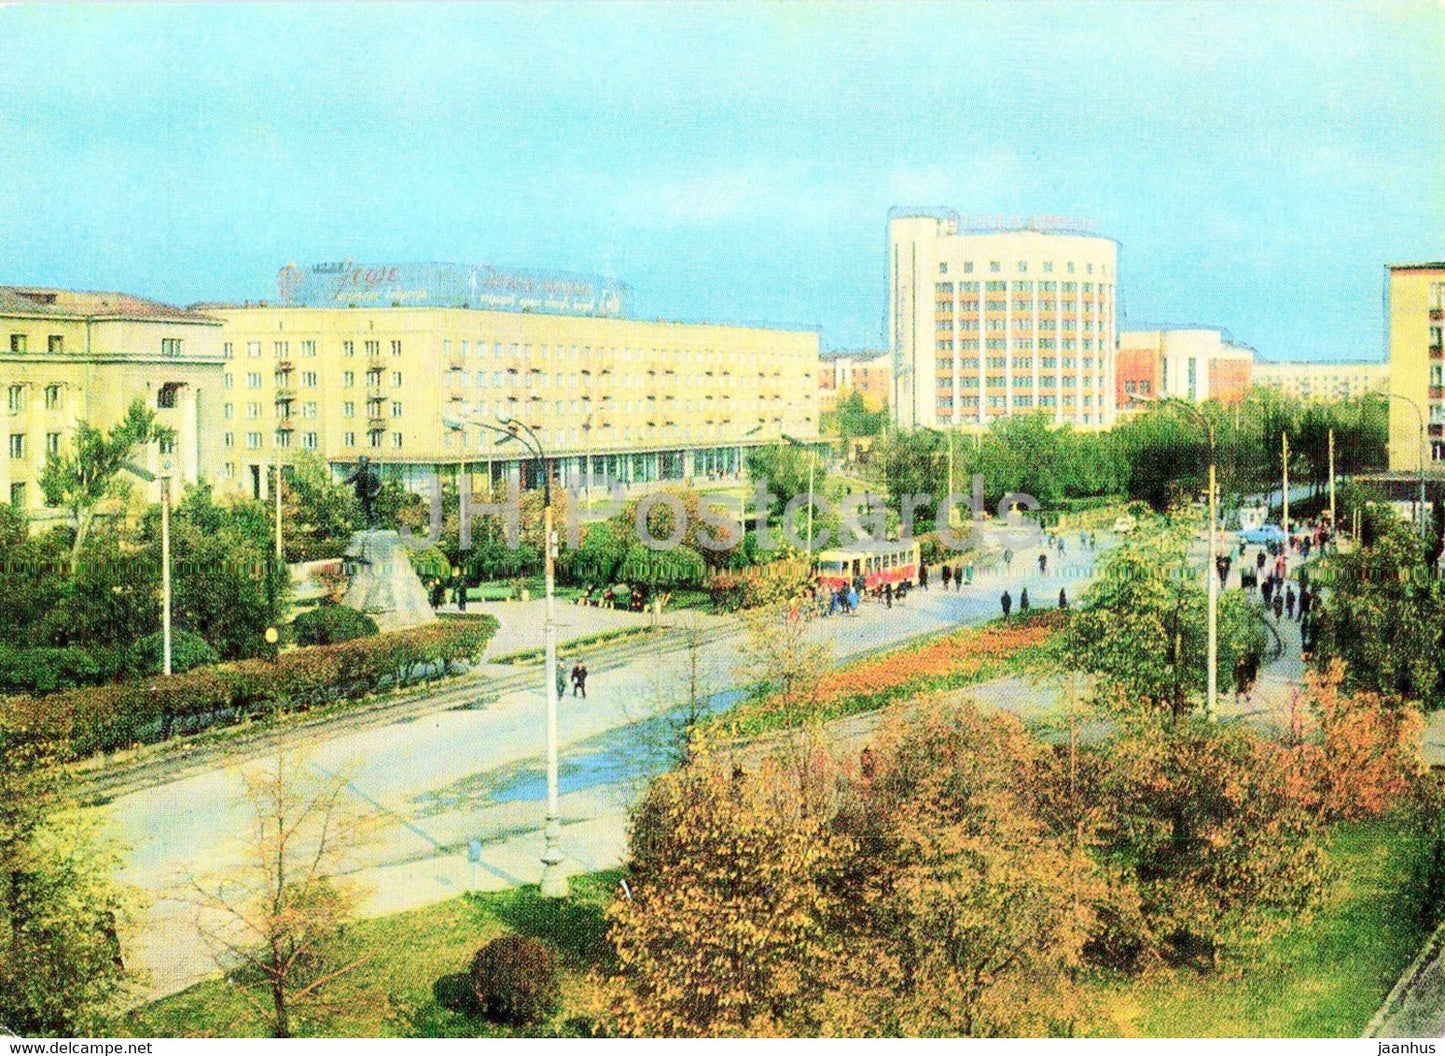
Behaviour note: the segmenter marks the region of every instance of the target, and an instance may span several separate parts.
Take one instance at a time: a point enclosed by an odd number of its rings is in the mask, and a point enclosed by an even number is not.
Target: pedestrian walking
[[[1061,587],[1058,600],[1058,606],[1059,610],[1068,610],[1068,600],[1065,588]]]
[[[847,606],[850,614],[856,614],[859,602],[859,594],[856,587],[850,587],[847,599]]]
[[[1039,575],[1045,575],[1047,570],[1047,553],[1040,553],[1038,557]]]
[[[1011,549],[1006,548],[1003,552],[1003,558],[1006,570],[1010,568],[1013,557],[1013,553]]]
[[[574,697],[580,695],[585,700],[587,696],[586,687],[586,683],[588,672],[585,662],[579,662],[574,674],[574,689],[573,693]]]
[[[894,592],[892,582],[885,583],[884,590],[884,595],[886,607],[891,610],[893,603]]]
[[[1284,600],[1281,592],[1276,590],[1273,600],[1273,609],[1276,620],[1281,619],[1283,612],[1283,604]]]
[[[920,562],[918,580],[920,588],[924,590],[928,590],[928,568],[926,564]]]
[[[466,613],[468,597],[468,589],[464,581],[457,585],[455,593],[455,598],[459,612]]]
[[[974,578],[975,569],[973,564],[971,563],[965,566],[965,580],[967,584],[971,586]]]
[[[558,698],[565,696],[565,689],[567,682],[567,678],[563,663],[560,659],[557,665],[555,676],[555,684]]]
[[[1285,607],[1287,618],[1294,619],[1294,614],[1296,598],[1292,585],[1286,588]]]
[[[1265,578],[1261,590],[1264,603],[1267,608],[1271,606],[1274,589],[1274,581],[1272,576]]]
[[[1257,555],[1256,564],[1257,569],[1262,572],[1267,562],[1267,558],[1265,553],[1262,549]]]
[[[945,591],[949,588],[953,575],[953,571],[950,565],[944,564],[942,567],[942,584]]]
[[[1019,602],[1020,613],[1026,613],[1029,611],[1030,605],[1027,589],[1025,587],[1021,592]]]
[[[1002,594],[1000,600],[1003,616],[1007,619],[1011,612],[1013,602],[1009,592],[1006,589]]]

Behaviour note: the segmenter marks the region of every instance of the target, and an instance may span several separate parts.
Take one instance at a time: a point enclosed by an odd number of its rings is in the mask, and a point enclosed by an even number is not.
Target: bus
[[[885,584],[906,582],[911,586],[916,583],[920,562],[919,544],[914,538],[891,542],[865,541],[818,552],[816,566],[818,582],[830,589],[851,585],[857,577],[862,577],[866,591],[881,589]]]

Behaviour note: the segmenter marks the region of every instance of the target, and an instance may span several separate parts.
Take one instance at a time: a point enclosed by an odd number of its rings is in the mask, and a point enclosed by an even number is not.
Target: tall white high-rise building
[[[963,425],[982,426],[1010,414],[1047,413],[1055,423],[1093,429],[1111,425],[1115,415],[1114,370],[1117,330],[1117,242],[1073,229],[1078,224],[1059,218],[969,225],[951,213],[891,215],[889,225],[889,335],[893,357],[894,404],[900,427]]]

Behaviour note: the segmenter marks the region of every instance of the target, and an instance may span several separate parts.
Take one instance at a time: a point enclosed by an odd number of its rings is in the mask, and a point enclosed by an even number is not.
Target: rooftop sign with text
[[[624,314],[628,289],[621,283],[562,272],[523,270],[503,270],[484,265],[424,264],[360,264],[350,260],[299,267],[290,263],[277,274],[278,297],[283,304],[301,307],[458,307],[509,312],[616,317]]]

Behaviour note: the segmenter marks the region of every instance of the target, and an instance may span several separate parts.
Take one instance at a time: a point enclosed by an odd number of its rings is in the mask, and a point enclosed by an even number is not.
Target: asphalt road
[[[362,820],[342,869],[364,915],[380,915],[444,900],[471,888],[490,889],[538,881],[540,873],[545,697],[540,667],[463,687],[445,685],[369,722],[318,724],[305,730],[303,751],[290,750],[294,771],[345,782],[347,806]],[[124,848],[122,880],[138,889],[145,905],[125,939],[126,962],[146,973],[146,997],[175,992],[213,973],[217,964],[201,933],[225,926],[216,914],[198,911],[188,893],[193,883],[226,877],[240,869],[255,844],[256,815],[245,794],[245,777],[275,765],[276,746],[256,738],[241,756],[176,770],[151,787],[130,787],[98,810]],[[680,653],[665,632],[589,665],[588,698],[567,696],[560,708],[562,845],[570,872],[590,871],[619,863],[625,847],[627,811],[649,774],[664,763],[659,716],[679,698]],[[1064,559],[1051,552],[1048,576],[1038,576],[1037,549],[1019,549],[1008,573],[980,574],[969,589],[943,592],[935,569],[928,589],[891,608],[866,603],[857,615],[816,620],[812,631],[840,660],[951,626],[980,623],[999,615],[999,592],[1027,587],[1035,607],[1055,605],[1061,585],[1077,600],[1094,566],[1073,536]],[[712,625],[715,634],[698,650],[702,680],[721,708],[740,696],[740,637]],[[482,843],[481,862],[470,864],[466,850],[473,839]]]

